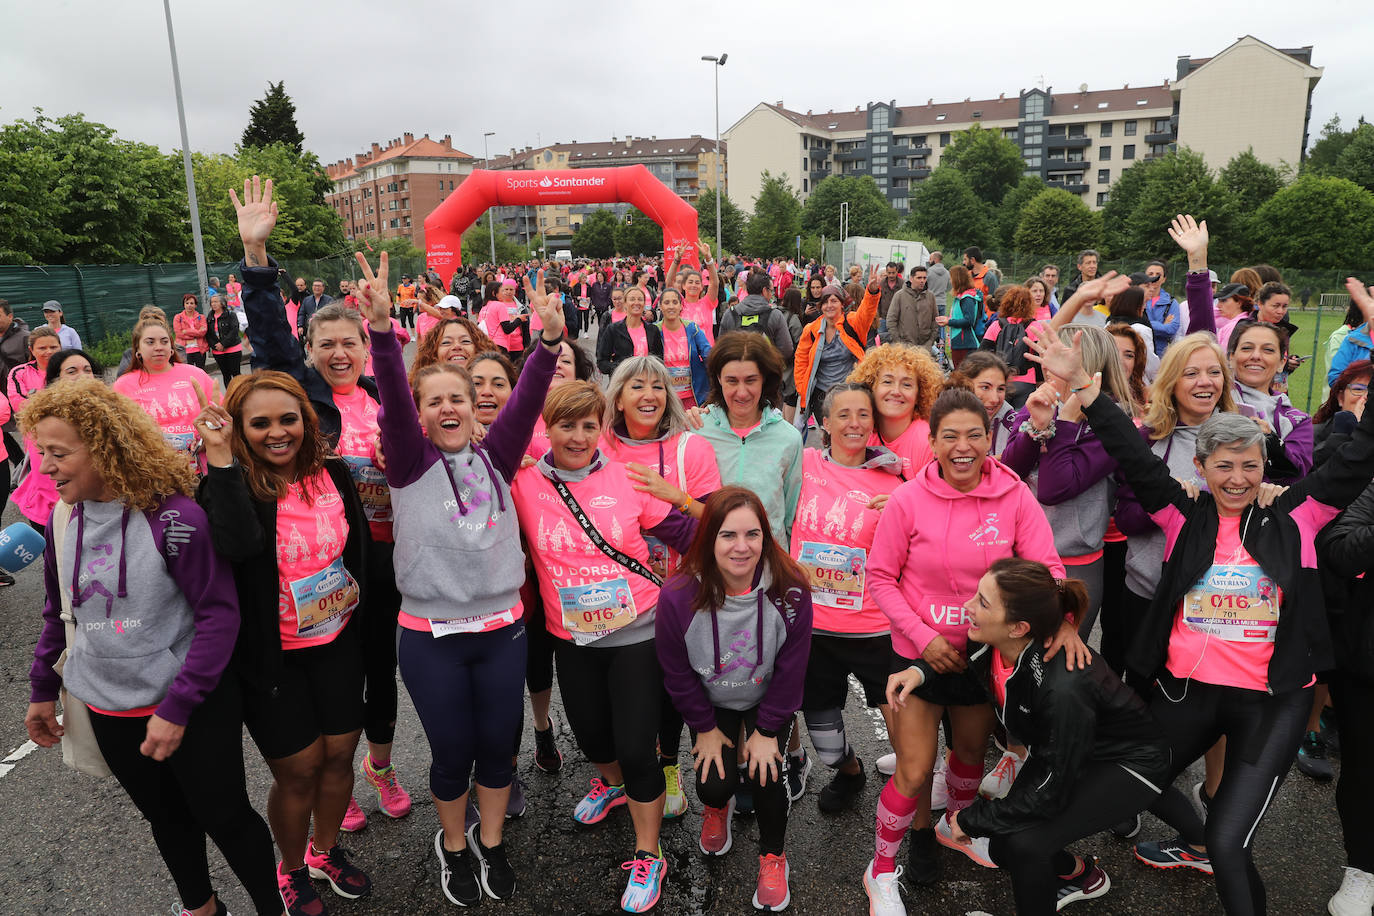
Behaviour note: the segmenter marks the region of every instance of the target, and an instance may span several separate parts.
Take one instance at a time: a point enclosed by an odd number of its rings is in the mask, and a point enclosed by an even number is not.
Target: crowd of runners
[[[0,355],[12,358],[0,411],[19,478],[10,498],[43,539],[45,598],[25,722],[31,738],[82,771],[113,776],[145,817],[187,915],[224,914],[207,867],[205,837],[214,841],[260,915],[322,916],[326,898],[387,894],[384,863],[354,860],[340,836],[367,825],[355,794],[374,790],[383,815],[407,817],[424,768],[437,819],[432,849],[445,898],[459,906],[515,897],[530,850],[508,849],[502,825],[528,808],[516,770],[527,713],[540,771],[563,769],[550,711],[555,678],[576,749],[597,771],[569,816],[588,828],[628,815],[623,910],[645,913],[673,889],[658,834],[698,802],[702,855],[730,854],[734,819],[752,813],[759,831],[754,908],[779,912],[790,904],[787,822],[818,760],[829,772],[816,803],[831,815],[867,803],[867,780],[883,779],[872,820],[873,858],[863,873],[833,878],[837,911],[899,915],[940,877],[941,844],[1009,878],[1019,914],[1044,914],[1107,893],[1112,883],[1083,841],[1109,829],[1134,842],[1140,865],[1205,872],[1227,914],[1265,913],[1269,901],[1252,853],[1255,835],[1291,766],[1325,780],[1338,736],[1344,774],[1335,792],[1349,864],[1327,907],[1334,916],[1369,915],[1374,898],[1373,791],[1361,777],[1374,732],[1361,712],[1374,697],[1374,630],[1367,612],[1374,547],[1374,416],[1366,413],[1374,295],[1355,279],[1322,407],[1310,417],[1287,400],[1289,290],[1272,267],[1244,268],[1223,284],[1207,264],[1208,228],[1181,214],[1159,236],[1187,257],[1178,300],[1159,260],[1132,276],[1098,275],[1096,252],[1082,252],[1064,285],[1055,266],[1017,281],[970,248],[954,263],[850,267],[699,255],[511,265],[400,277],[358,255],[359,280],[328,296],[323,281],[283,278],[269,250],[279,207],[257,177],[232,195],[245,257],[205,312],[191,293],[172,317],[150,305],[132,328],[129,360],[111,386],[54,307],[15,357],[6,350],[18,320],[0,299]],[[845,735],[851,677],[886,723],[891,753],[861,760]],[[429,745],[429,760],[393,760],[400,674]],[[265,812],[254,810],[245,787],[244,725],[273,778]],[[1169,831],[1139,838],[1146,809]],[[1205,781],[1177,783],[1203,757]],[[577,340],[596,327],[595,356]]]

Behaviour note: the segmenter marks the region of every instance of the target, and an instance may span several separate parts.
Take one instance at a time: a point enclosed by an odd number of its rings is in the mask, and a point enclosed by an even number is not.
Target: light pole
[[[494,207],[488,211],[490,246],[490,262],[493,268],[496,266],[496,262],[494,238]],[[484,169],[489,168],[488,138],[494,135],[494,132],[484,132]]]
[[[199,286],[198,301],[205,296],[208,285],[208,279],[194,178],[192,160],[186,123],[170,8],[170,0],[164,0],[164,5],[175,93],[182,146],[182,153],[188,197],[189,212],[193,236],[193,245],[196,258]]]
[[[707,55],[702,56],[702,61],[708,61],[714,64],[713,68],[715,88],[715,160],[714,164],[715,176],[716,242],[716,258],[718,262],[722,259],[722,238],[721,196],[723,192],[720,155],[719,101],[719,68],[724,66],[728,57],[728,53],[721,53],[719,57]]]

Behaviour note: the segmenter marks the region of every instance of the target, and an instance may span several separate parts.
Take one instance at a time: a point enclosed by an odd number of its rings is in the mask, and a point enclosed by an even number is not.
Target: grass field
[[[1322,403],[1321,396],[1327,370],[1326,361],[1327,342],[1331,333],[1339,327],[1345,313],[1345,306],[1338,309],[1329,308],[1320,312],[1315,308],[1308,310],[1291,310],[1287,318],[1300,329],[1290,343],[1291,351],[1300,355],[1312,355],[1289,379],[1289,397],[1294,405],[1310,414]],[[1313,382],[1310,399],[1308,393],[1309,379]],[[1320,313],[1320,325],[1318,329],[1318,317]]]

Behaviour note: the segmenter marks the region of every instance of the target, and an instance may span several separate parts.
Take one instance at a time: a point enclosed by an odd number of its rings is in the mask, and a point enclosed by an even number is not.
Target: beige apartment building
[[[697,134],[684,138],[635,137],[615,138],[608,142],[568,142],[508,151],[505,155],[493,158],[484,166],[493,170],[532,169],[536,170],[590,168],[642,164],[660,181],[689,203],[695,203],[702,190],[714,188],[718,178],[728,186],[723,142],[719,171],[716,166],[715,141]],[[524,242],[543,233],[549,250],[567,242],[586,216],[596,209],[611,209],[619,216],[629,209],[628,203],[605,203],[556,206],[498,207],[493,210],[496,227],[513,239]]]
[[[802,112],[777,104],[760,103],[724,132],[730,158],[732,199],[742,208],[750,208],[761,187],[761,173],[786,174],[803,199],[829,174],[871,175],[897,210],[908,209],[910,191],[937,166],[953,135],[977,125],[997,131],[1020,146],[1027,173],[1076,194],[1094,208],[1102,206],[1113,181],[1136,161],[1161,156],[1180,143],[1203,155],[1213,168],[1224,166],[1231,157],[1249,147],[1265,162],[1297,164],[1306,145],[1311,94],[1323,71],[1311,65],[1311,48],[1280,50],[1247,35],[1212,58],[1178,57],[1175,77],[1150,86],[1090,90],[1086,83],[1066,93],[1040,87],[993,99],[900,106],[895,101],[873,102],[852,111]]]

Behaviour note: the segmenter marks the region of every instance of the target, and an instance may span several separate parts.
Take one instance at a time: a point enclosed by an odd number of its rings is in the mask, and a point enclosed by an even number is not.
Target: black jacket
[[[633,342],[624,321],[620,320],[603,329],[599,336],[597,350],[597,363],[600,373],[610,376],[618,364],[634,355]],[[644,325],[649,354],[663,359],[664,345],[661,329],[657,326],[646,321]]]
[[[260,689],[274,691],[279,686],[283,660],[279,619],[279,579],[276,542],[277,502],[261,502],[252,496],[240,466],[210,469],[200,484],[197,499],[208,515],[214,549],[232,563],[242,619],[232,661],[241,676]],[[359,586],[360,604],[346,626],[351,629],[359,625],[368,601],[367,563],[371,545],[370,529],[347,465],[339,458],[329,458],[324,465],[343,500],[349,532],[342,556],[344,565]]]
[[[341,433],[342,421],[341,414],[334,400],[333,390],[315,368],[306,364],[303,368],[303,386],[318,416],[321,435],[325,437],[332,449],[337,447]],[[359,376],[358,384],[374,401],[380,403],[380,398],[375,380],[370,376]]]
[[[1318,558],[1323,572],[1328,611],[1328,621],[1332,632],[1336,667],[1345,673],[1367,682],[1374,682],[1374,574],[1374,512],[1374,484],[1371,484],[1339,518],[1324,529],[1318,539]]]
[[[1034,642],[1023,651],[1007,681],[1005,706],[998,707],[991,685],[994,651],[986,645],[969,657],[970,669],[987,690],[1005,727],[1031,750],[1007,797],[995,801],[979,797],[959,815],[959,826],[972,837],[1011,834],[1057,816],[1068,804],[1077,783],[1092,762],[1117,763],[1160,792],[1167,785],[1171,756],[1167,739],[1140,697],[1122,682],[1094,652],[1090,665],[1068,672],[1062,654],[1046,662],[1043,648]],[[916,664],[930,675],[930,670],[920,659]]]
[[[1374,411],[1368,411],[1348,442],[1309,475],[1291,486],[1268,510],[1251,503],[1241,516],[1242,545],[1283,591],[1266,688],[1271,694],[1304,688],[1315,672],[1331,669],[1334,661],[1316,559],[1315,540],[1320,529],[1364,490],[1374,473]],[[1220,523],[1212,494],[1202,493],[1196,502],[1190,499],[1161,459],[1153,454],[1127,416],[1107,398],[1098,397],[1085,411],[1087,420],[1132,487],[1140,503],[1174,539],[1147,616],[1141,620],[1127,659],[1128,683],[1147,684],[1164,668],[1173,623],[1182,599],[1214,561]]]
[[[232,310],[224,309],[217,317],[213,311],[207,315],[207,327],[206,342],[213,354],[214,348],[217,346],[227,350],[239,345],[242,340],[241,330],[237,316]]]

